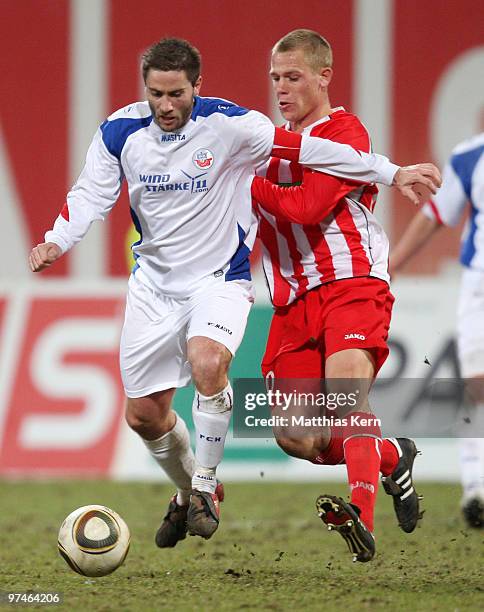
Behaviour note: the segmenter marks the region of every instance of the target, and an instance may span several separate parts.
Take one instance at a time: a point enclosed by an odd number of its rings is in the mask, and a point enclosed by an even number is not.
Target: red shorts
[[[262,363],[262,372],[264,377],[271,371],[276,378],[324,378],[324,363],[330,355],[343,350],[356,348],[365,349],[371,353],[375,362],[375,377],[387,358],[389,351],[387,341],[394,298],[386,282],[372,277],[360,277],[338,280],[315,288],[306,293],[288,306],[277,308],[272,319],[266,350]]]

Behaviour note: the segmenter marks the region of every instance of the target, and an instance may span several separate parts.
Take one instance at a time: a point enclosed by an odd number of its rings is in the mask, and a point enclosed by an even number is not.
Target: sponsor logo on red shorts
[[[344,339],[347,340],[353,339],[364,340],[366,339],[366,336],[363,335],[358,333],[348,333],[350,334],[345,334]]]

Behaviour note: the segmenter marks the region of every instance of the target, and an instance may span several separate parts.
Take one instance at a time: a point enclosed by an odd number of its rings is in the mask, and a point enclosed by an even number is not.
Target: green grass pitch
[[[460,488],[452,485],[422,483],[418,489],[425,497],[423,504],[426,512],[420,527],[411,535],[404,534],[397,527],[390,498],[381,489],[378,500],[376,522],[377,556],[370,564],[354,564],[344,542],[338,534],[327,532],[315,513],[314,502],[319,493],[333,493],[346,496],[347,488],[341,483],[317,484],[269,483],[261,479],[259,483],[226,483],[226,500],[222,505],[221,527],[210,541],[189,537],[174,549],[160,551],[154,544],[154,535],[172,492],[166,485],[99,481],[71,481],[39,483],[0,481],[0,591],[61,591],[64,599],[63,605],[38,607],[76,611],[168,611],[269,610],[273,611],[360,610],[476,611],[484,609],[483,531],[466,529],[459,512]],[[57,530],[65,516],[77,507],[92,503],[104,504],[118,511],[128,523],[131,531],[131,549],[124,565],[113,574],[103,578],[86,578],[73,573],[56,552]],[[13,610],[14,606],[2,606],[2,610]]]

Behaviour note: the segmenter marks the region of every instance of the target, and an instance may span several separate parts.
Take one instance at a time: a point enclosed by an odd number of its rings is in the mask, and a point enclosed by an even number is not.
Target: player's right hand
[[[396,173],[393,180],[393,184],[405,197],[409,199],[416,205],[423,203],[431,194],[435,194],[441,185],[442,181],[441,173],[436,166],[430,163],[421,163],[416,165],[401,167]]]
[[[50,242],[39,244],[31,250],[29,258],[30,269],[34,272],[38,272],[43,270],[48,267],[62,255],[62,250],[57,244]]]

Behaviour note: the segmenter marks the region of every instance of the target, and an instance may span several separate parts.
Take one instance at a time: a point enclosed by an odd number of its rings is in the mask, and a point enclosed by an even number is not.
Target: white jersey
[[[475,269],[484,270],[484,132],[456,146],[451,157],[444,169],[442,186],[435,196],[422,208],[422,212],[430,218],[436,218],[439,222],[449,226],[455,226],[459,221],[468,202],[470,206],[470,215],[467,221],[462,237],[460,260],[463,265]]]
[[[209,276],[223,277],[227,281],[241,279],[250,280],[249,256],[256,236],[256,223],[251,207],[250,185],[255,169],[277,150],[306,165],[337,175],[371,182],[376,180],[390,184],[398,168],[381,156],[359,154],[351,148],[318,139],[303,139],[298,149],[284,142],[278,145],[273,124],[263,115],[221,99],[196,97],[190,120],[177,132],[165,132],[154,122],[147,102],[136,102],[114,113],[100,126],[87,153],[86,164],[77,182],[68,194],[66,205],[56,221],[53,230],[46,233],[45,240],[55,242],[65,252],[83,237],[93,220],[104,218],[118,199],[123,178],[127,180],[133,221],[141,239],[133,245],[136,266],[156,289],[175,297],[192,295],[204,286]]]

